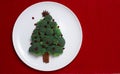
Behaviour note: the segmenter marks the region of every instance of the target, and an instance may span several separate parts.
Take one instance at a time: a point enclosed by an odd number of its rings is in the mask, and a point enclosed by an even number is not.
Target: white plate
[[[52,71],[60,69],[64,67],[73,61],[74,59],[77,55],[80,49],[82,41],[82,31],[80,23],[77,17],[76,16],[70,9],[63,5],[55,2],[51,2],[47,1],[45,2],[41,2],[34,4],[31,6],[25,9],[19,16],[16,21],[14,26],[12,38],[13,38],[13,44],[16,52],[20,59],[26,64],[30,67],[36,69],[36,70],[45,71]],[[58,57],[51,57],[50,55],[50,62],[47,64],[43,63],[42,58],[42,56],[38,57],[36,57],[28,53],[30,52],[28,52],[30,45],[30,40],[33,29],[35,28],[34,23],[35,23],[40,19],[42,18],[41,12],[42,14],[43,10],[47,10],[55,20],[58,24],[59,25],[66,42],[65,47],[63,54]],[[32,20],[32,18],[33,17],[36,19]]]

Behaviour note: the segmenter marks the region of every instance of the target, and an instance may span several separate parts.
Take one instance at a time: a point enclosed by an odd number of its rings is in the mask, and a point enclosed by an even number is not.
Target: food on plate
[[[29,52],[34,55],[37,56],[42,56],[43,58],[43,62],[45,63],[49,63],[49,56],[51,55],[55,57],[61,55],[63,52],[64,47],[65,43],[65,40],[59,26],[58,25],[49,13],[48,11],[43,11],[42,14],[43,19],[40,19],[37,23],[33,24],[36,26],[34,30],[33,31],[32,35],[31,36],[31,43],[30,43],[31,45],[29,49]],[[35,19],[33,16],[32,19]]]

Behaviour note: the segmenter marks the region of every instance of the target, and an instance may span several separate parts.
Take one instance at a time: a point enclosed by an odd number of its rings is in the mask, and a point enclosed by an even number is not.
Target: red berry
[[[31,18],[34,19],[34,17]]]
[[[37,41],[38,40],[34,40],[35,44]]]
[[[42,44],[42,48],[45,48],[44,44],[43,46]]]
[[[60,46],[60,44],[57,44],[57,46]]]
[[[47,28],[46,24],[44,27]]]
[[[48,35],[46,33],[43,35]]]
[[[36,26],[38,24],[35,23],[34,25]]]
[[[40,32],[38,32],[38,35],[40,35]]]
[[[47,44],[49,44],[48,40],[46,43]]]
[[[39,50],[38,49],[38,47],[34,48],[35,51]]]
[[[52,50],[54,51],[55,49],[53,46]]]
[[[55,36],[55,34],[51,34],[54,36]]]
[[[30,44],[32,45],[32,41]]]

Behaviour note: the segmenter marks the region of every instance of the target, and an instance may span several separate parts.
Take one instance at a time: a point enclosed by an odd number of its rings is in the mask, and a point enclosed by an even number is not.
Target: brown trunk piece
[[[49,63],[49,53],[47,52],[45,52],[43,56],[43,62],[45,63]]]

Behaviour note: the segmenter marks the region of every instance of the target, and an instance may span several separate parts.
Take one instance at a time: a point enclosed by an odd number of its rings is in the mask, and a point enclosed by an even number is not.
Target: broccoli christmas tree
[[[36,56],[42,56],[43,58],[43,62],[48,63],[49,61],[49,55],[56,56],[58,56],[63,53],[64,45],[65,45],[65,41],[61,32],[58,25],[57,24],[52,17],[47,11],[43,11],[42,13],[43,19],[39,19],[41,20],[39,21],[34,25],[36,26],[34,30],[33,31],[31,38],[31,45],[29,49],[29,51],[30,53],[35,55]]]

